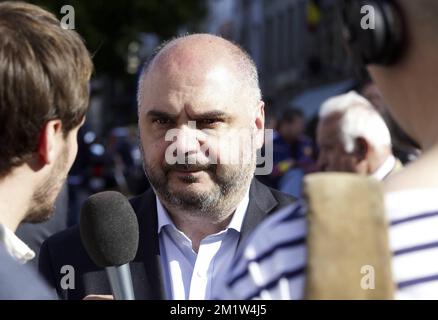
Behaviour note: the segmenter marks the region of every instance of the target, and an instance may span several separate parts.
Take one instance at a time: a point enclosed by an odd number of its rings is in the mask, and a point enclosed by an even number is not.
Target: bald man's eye
[[[155,124],[162,126],[169,125],[171,124],[171,119],[167,118],[157,118],[152,120],[152,123]]]
[[[224,122],[223,119],[213,118],[215,119],[211,118],[213,119],[203,119],[196,121],[197,125],[204,127],[213,127],[220,124],[220,123]]]

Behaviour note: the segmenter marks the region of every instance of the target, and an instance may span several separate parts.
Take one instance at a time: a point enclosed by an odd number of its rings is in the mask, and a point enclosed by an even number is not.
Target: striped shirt
[[[237,254],[229,274],[226,289],[219,295],[221,299],[302,299],[304,296],[306,260],[306,204],[302,201],[281,210],[263,222],[248,239],[244,249]],[[392,268],[393,278],[397,289],[395,295],[395,299],[438,299],[438,199],[438,189],[412,190],[388,194],[384,197],[389,227],[389,241],[392,254]]]

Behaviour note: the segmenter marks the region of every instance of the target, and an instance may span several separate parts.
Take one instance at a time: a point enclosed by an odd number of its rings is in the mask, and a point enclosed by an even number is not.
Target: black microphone
[[[80,225],[80,233],[83,244],[88,254],[95,264],[106,269],[115,300],[134,300],[132,281],[129,264],[135,257],[138,248],[139,234],[139,230],[137,218],[132,207],[126,197],[119,192],[107,191],[90,196],[84,203],[81,210]]]

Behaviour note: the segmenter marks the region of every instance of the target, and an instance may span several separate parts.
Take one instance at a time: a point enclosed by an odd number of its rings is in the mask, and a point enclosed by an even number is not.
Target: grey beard
[[[208,218],[214,221],[219,221],[228,216],[233,212],[248,190],[255,171],[256,162],[233,169],[229,169],[224,177],[218,177],[215,172],[209,171],[215,183],[213,189],[200,193],[185,194],[181,193],[171,192],[165,175],[159,176],[156,174],[151,174],[151,172],[158,172],[158,170],[148,169],[144,161],[143,162],[145,172],[156,194],[168,209],[174,208],[192,216]],[[187,183],[192,182],[187,179]]]

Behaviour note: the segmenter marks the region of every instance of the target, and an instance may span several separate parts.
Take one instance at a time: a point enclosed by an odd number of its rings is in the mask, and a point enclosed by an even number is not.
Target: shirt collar
[[[396,164],[396,160],[394,156],[392,155],[390,155],[385,161],[371,176],[380,181],[387,177],[394,168]]]
[[[249,188],[247,192],[246,192],[244,197],[239,204],[236,209],[235,213],[234,213],[229,225],[228,224],[228,229],[233,229],[240,233],[249,203]]]
[[[32,250],[9,229],[0,223],[0,244],[4,245],[8,253],[16,260],[20,263],[23,264],[27,262],[35,257],[35,252]]]
[[[167,211],[162,204],[158,197],[156,195],[156,203],[158,219],[158,233],[159,235],[162,229],[162,228],[168,225],[174,226],[173,222],[170,218]]]
[[[233,229],[240,233],[243,223],[245,217],[249,202],[249,189],[245,194],[244,198],[240,201],[227,228],[228,229]],[[167,211],[162,204],[158,197],[156,196],[157,211],[158,219],[158,233],[159,235],[163,227],[170,225],[176,228]]]

